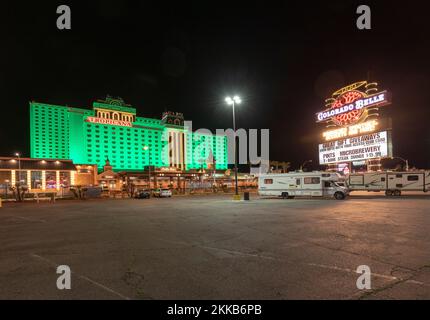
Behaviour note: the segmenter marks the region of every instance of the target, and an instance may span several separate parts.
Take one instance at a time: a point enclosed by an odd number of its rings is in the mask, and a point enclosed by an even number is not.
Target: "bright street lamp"
[[[236,146],[236,131],[235,110],[235,104],[239,104],[242,102],[240,97],[236,95],[233,98],[229,97],[229,96],[225,98],[225,100],[228,105],[232,105],[233,119],[234,142],[234,153],[235,167],[234,165],[235,171],[235,195],[238,196],[238,168],[236,152],[237,147]]]

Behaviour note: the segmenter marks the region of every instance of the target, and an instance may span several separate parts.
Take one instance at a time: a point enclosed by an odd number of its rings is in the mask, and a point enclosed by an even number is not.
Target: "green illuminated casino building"
[[[135,108],[127,104],[120,98],[113,98],[108,96],[105,100],[94,101],[92,109],[88,109],[34,102],[30,102],[30,121],[31,157],[47,159],[70,159],[77,164],[96,164],[101,168],[108,158],[115,171],[137,171],[144,170],[146,166],[165,167],[173,167],[184,170],[207,168],[211,164],[215,164],[216,169],[227,169],[228,162],[227,137],[223,135],[214,135],[191,132],[184,125],[184,119],[182,113],[170,112],[164,112],[161,119],[138,117]]]

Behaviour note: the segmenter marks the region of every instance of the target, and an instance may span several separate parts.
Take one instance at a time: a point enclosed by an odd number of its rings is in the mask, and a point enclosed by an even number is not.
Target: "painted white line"
[[[74,274],[79,278],[85,280],[98,287],[106,291],[118,296],[123,299],[126,300],[131,300],[129,297],[125,296],[106,286],[85,276],[81,275],[78,274],[72,271],[71,273]],[[59,265],[59,264],[55,262],[36,254],[31,254],[29,255],[33,257],[43,261],[55,267],[56,269]]]
[[[35,218],[30,218],[19,216],[13,216],[14,218],[18,218],[24,220],[34,222],[40,222],[45,223],[48,221],[44,220]]]
[[[197,245],[192,245],[192,244],[180,241],[173,241],[159,238],[158,240],[177,245],[179,245],[187,247],[194,247],[199,248],[216,251],[237,255],[256,258],[260,258],[274,260],[281,260],[279,259],[274,257],[263,255],[247,253],[226,249],[214,247],[207,246],[196,244]]]
[[[353,270],[346,268],[342,268],[335,266],[330,266],[319,264],[312,263],[308,263],[308,265],[328,269],[345,272],[352,273],[356,274],[355,270]],[[392,276],[385,275],[372,272],[372,276],[373,276],[386,279],[389,280],[399,280],[399,278]]]
[[[319,264],[312,263],[308,263],[309,266],[313,266],[332,270],[340,271],[357,274],[355,270],[353,270],[346,268],[342,268],[335,266],[330,266]],[[400,278],[392,276],[380,274],[372,272],[371,275],[375,277],[381,278],[389,280],[402,280],[402,278]],[[427,284],[423,282],[414,280],[405,280],[405,283],[407,283],[425,286],[430,286],[430,285]]]
[[[206,246],[202,246],[198,245],[198,247],[205,249],[211,250],[218,251],[235,255],[245,256],[247,257],[260,258],[272,260],[277,260],[279,259],[269,256],[256,254],[246,253],[238,251],[231,250],[213,247]]]

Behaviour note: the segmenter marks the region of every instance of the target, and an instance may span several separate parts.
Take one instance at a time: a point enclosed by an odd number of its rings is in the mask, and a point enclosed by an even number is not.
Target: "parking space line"
[[[237,255],[249,257],[260,258],[272,260],[279,260],[276,258],[272,257],[263,255],[247,253],[242,252],[238,251],[231,250],[220,248],[206,246],[202,246],[198,245],[198,247],[205,249],[223,252],[232,254]]]
[[[330,266],[319,264],[312,263],[308,263],[309,266],[313,266],[332,270],[341,271],[349,273],[357,274],[356,271],[346,268],[342,268],[335,266]],[[379,278],[383,278],[383,279],[400,281],[404,280],[404,279],[393,276],[385,275],[372,272],[371,275],[372,276]],[[404,282],[417,285],[430,287],[430,285],[420,281],[408,279],[404,281]]]
[[[100,283],[85,276],[78,274],[75,272],[71,271],[71,273],[76,275],[79,278],[85,280],[98,287],[106,291],[118,296],[123,299],[126,300],[131,300],[129,297],[125,296],[118,292]],[[49,259],[48,259],[36,254],[30,254],[32,257],[43,261],[55,267],[55,270],[59,265],[59,264]]]
[[[348,273],[352,273],[356,274],[357,273],[353,270],[346,268],[342,268],[335,266],[330,266],[319,264],[312,263],[308,263],[309,266],[313,266],[322,268],[327,269],[333,270],[346,272]],[[391,276],[375,273],[371,272],[373,273],[370,275],[377,277],[389,280],[399,280],[397,277]]]
[[[30,218],[19,216],[13,216],[14,218],[18,218],[24,220],[34,222],[38,222],[45,223],[48,221],[44,220],[35,218]]]

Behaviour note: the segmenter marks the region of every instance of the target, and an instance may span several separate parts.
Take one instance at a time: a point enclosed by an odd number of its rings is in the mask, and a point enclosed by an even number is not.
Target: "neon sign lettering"
[[[376,130],[379,124],[377,120],[372,120],[365,122],[354,125],[333,130],[331,130],[323,132],[323,136],[327,142],[328,141],[333,140],[350,136],[357,135],[363,133],[367,133],[372,132]]]
[[[119,120],[115,120],[102,118],[92,117],[87,117],[86,121],[88,122],[102,124],[114,125],[121,126],[132,127],[132,123],[127,121]]]
[[[358,91],[352,91],[344,93],[348,97],[341,96],[333,103],[333,107],[325,110],[316,114],[317,118],[317,122],[327,121],[331,118],[349,113],[353,113],[355,119],[347,119],[350,120],[358,120],[361,115],[361,110],[371,107],[381,106],[389,103],[388,102],[387,92],[385,91],[364,97],[362,93],[358,99],[359,93]],[[357,93],[355,97],[351,97],[351,93]],[[342,104],[343,101],[348,104]],[[354,102],[350,103],[352,99]]]

